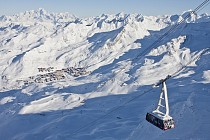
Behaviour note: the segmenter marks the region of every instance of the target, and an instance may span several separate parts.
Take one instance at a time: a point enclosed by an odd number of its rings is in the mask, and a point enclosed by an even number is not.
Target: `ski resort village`
[[[210,0],[200,1],[198,5],[191,10],[185,9],[179,14],[148,15],[123,12],[110,14],[98,14],[98,16],[80,17],[74,15],[69,12],[53,12],[40,8],[20,12],[10,15],[0,15],[0,140],[210,140],[210,15],[201,11],[209,8]]]

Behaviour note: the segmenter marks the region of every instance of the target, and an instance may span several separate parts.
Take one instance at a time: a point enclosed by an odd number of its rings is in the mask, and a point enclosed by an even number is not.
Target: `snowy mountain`
[[[187,11],[180,15],[146,16],[139,14],[129,14],[121,13],[114,15],[104,14],[96,17],[84,18],[79,18],[68,13],[49,13],[43,9],[38,9],[11,16],[0,16],[0,23],[0,117],[0,138],[5,140],[16,139],[26,139],[89,140],[126,140],[149,139],[190,139],[194,140],[201,139],[210,139],[210,122],[208,118],[210,111],[209,107],[210,89],[210,51],[206,49],[210,47],[210,18],[207,14],[197,15],[193,14],[172,32],[151,48],[149,46],[156,41],[165,33],[178,24],[191,12]],[[159,98],[160,89],[156,88],[145,94],[143,93],[149,89],[156,83],[168,75],[174,75],[167,82],[170,110],[170,114],[175,120],[176,127],[168,131],[162,131],[152,125],[145,120],[146,113],[153,110],[156,106]],[[130,103],[126,102],[141,95]],[[120,107],[110,114],[110,110]]]

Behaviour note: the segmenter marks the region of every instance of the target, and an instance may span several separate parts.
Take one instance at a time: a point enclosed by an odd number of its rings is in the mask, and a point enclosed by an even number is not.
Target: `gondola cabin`
[[[156,87],[162,84],[162,88],[161,91],[160,96],[157,107],[155,110],[150,113],[147,113],[146,116],[146,120],[152,124],[163,130],[167,130],[175,127],[175,124],[173,119],[169,114],[169,107],[167,91],[166,85],[165,81],[171,77],[169,76],[166,77],[166,78],[162,80],[157,84],[155,85]]]
[[[162,117],[158,117],[156,114],[152,113],[147,113],[146,118],[146,120],[154,125],[159,128],[163,130],[167,130],[175,127],[174,121],[172,117],[170,117],[170,116],[166,118]]]

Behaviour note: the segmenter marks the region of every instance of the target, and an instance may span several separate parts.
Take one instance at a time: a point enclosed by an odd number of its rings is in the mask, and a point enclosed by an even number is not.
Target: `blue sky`
[[[203,2],[205,0],[0,0],[0,15],[11,15],[16,13],[23,12],[29,10],[35,10],[39,8],[43,8],[50,12],[69,12],[77,16],[82,17],[101,15],[102,13],[113,14],[121,12],[130,13],[140,13],[144,15],[152,15],[175,14],[179,14],[187,10],[196,8],[199,4]],[[210,14],[210,3],[206,8],[201,11],[201,13],[206,13]]]

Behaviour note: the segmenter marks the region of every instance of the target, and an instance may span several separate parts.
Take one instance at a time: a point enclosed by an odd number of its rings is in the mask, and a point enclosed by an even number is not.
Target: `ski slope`
[[[6,140],[35,140],[39,139],[48,140],[133,140],[141,139],[162,140],[188,139],[193,140],[206,140],[210,139],[209,101],[210,97],[210,51],[205,49],[210,48],[210,18],[209,14],[192,15],[172,33],[165,38],[156,46],[145,52],[148,47],[172,27],[181,21],[190,11],[184,12],[180,15],[146,16],[139,14],[129,14],[121,13],[114,15],[104,14],[96,17],[84,18],[79,18],[68,13],[49,13],[43,9],[38,9],[10,16],[0,16],[0,23],[0,134],[0,138]],[[148,123],[145,119],[145,114],[155,108],[159,98],[160,88],[155,88],[147,92],[155,83],[169,75],[175,74],[167,83],[170,109],[170,115],[175,119],[175,128],[168,131],[163,131]],[[177,74],[176,72],[186,65],[188,66]],[[110,113],[115,107],[117,109]]]

